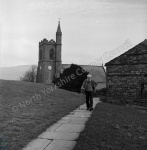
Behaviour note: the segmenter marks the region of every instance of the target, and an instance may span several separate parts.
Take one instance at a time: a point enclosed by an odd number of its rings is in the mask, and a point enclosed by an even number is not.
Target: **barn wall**
[[[145,100],[141,98],[141,83],[147,83],[147,64],[139,64],[137,65],[119,65],[107,66],[107,75],[106,79],[107,81],[108,97],[109,101],[111,99],[117,99],[118,101],[126,103],[126,102],[131,103],[138,103],[145,102]]]
[[[107,66],[107,75],[120,75],[118,74],[122,75],[126,74],[124,75],[128,74],[126,75],[135,74],[147,74],[147,64],[141,64],[133,65],[129,65],[125,64],[127,65],[117,65]]]

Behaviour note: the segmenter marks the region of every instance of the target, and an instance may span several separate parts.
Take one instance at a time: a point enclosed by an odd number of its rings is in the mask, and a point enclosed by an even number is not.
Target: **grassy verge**
[[[132,150],[145,150],[147,147],[146,140],[147,142],[147,110],[145,109],[141,109],[137,107],[128,107],[111,104],[105,103],[99,103],[93,112],[92,116],[87,123],[86,126],[85,130],[82,132],[77,140],[77,144],[75,148],[75,150]]]
[[[80,100],[80,95],[76,93],[71,92],[58,89],[54,89],[52,90],[51,86],[40,84],[21,82],[0,80],[0,150],[21,150],[25,145],[44,131],[51,125],[57,121],[62,117],[66,115],[73,110],[77,108],[80,104],[84,102],[84,100]]]

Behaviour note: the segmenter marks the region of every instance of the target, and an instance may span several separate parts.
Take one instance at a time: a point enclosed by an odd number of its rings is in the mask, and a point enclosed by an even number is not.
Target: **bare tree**
[[[30,66],[32,67],[21,76],[23,77],[20,77],[21,82],[22,81],[31,82],[36,82],[37,68],[37,66],[33,65],[34,66]]]

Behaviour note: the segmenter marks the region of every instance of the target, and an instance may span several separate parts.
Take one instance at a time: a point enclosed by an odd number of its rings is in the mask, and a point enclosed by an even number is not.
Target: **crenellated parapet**
[[[55,45],[56,43],[52,38],[49,42],[45,37],[43,40],[42,39],[40,43],[39,41],[39,46],[41,46],[45,44],[46,45]]]

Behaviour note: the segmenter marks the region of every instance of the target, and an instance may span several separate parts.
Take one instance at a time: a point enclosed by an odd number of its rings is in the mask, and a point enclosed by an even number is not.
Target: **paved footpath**
[[[76,140],[79,136],[80,132],[81,132],[84,130],[85,126],[85,124],[90,117],[92,113],[91,111],[86,110],[86,104],[84,104],[72,112],[68,115],[62,118],[57,122],[51,126],[44,132],[38,136],[38,138],[29,143],[23,150],[72,150],[76,144]],[[100,102],[98,98],[94,98],[94,102],[93,107],[95,107],[98,102]]]

